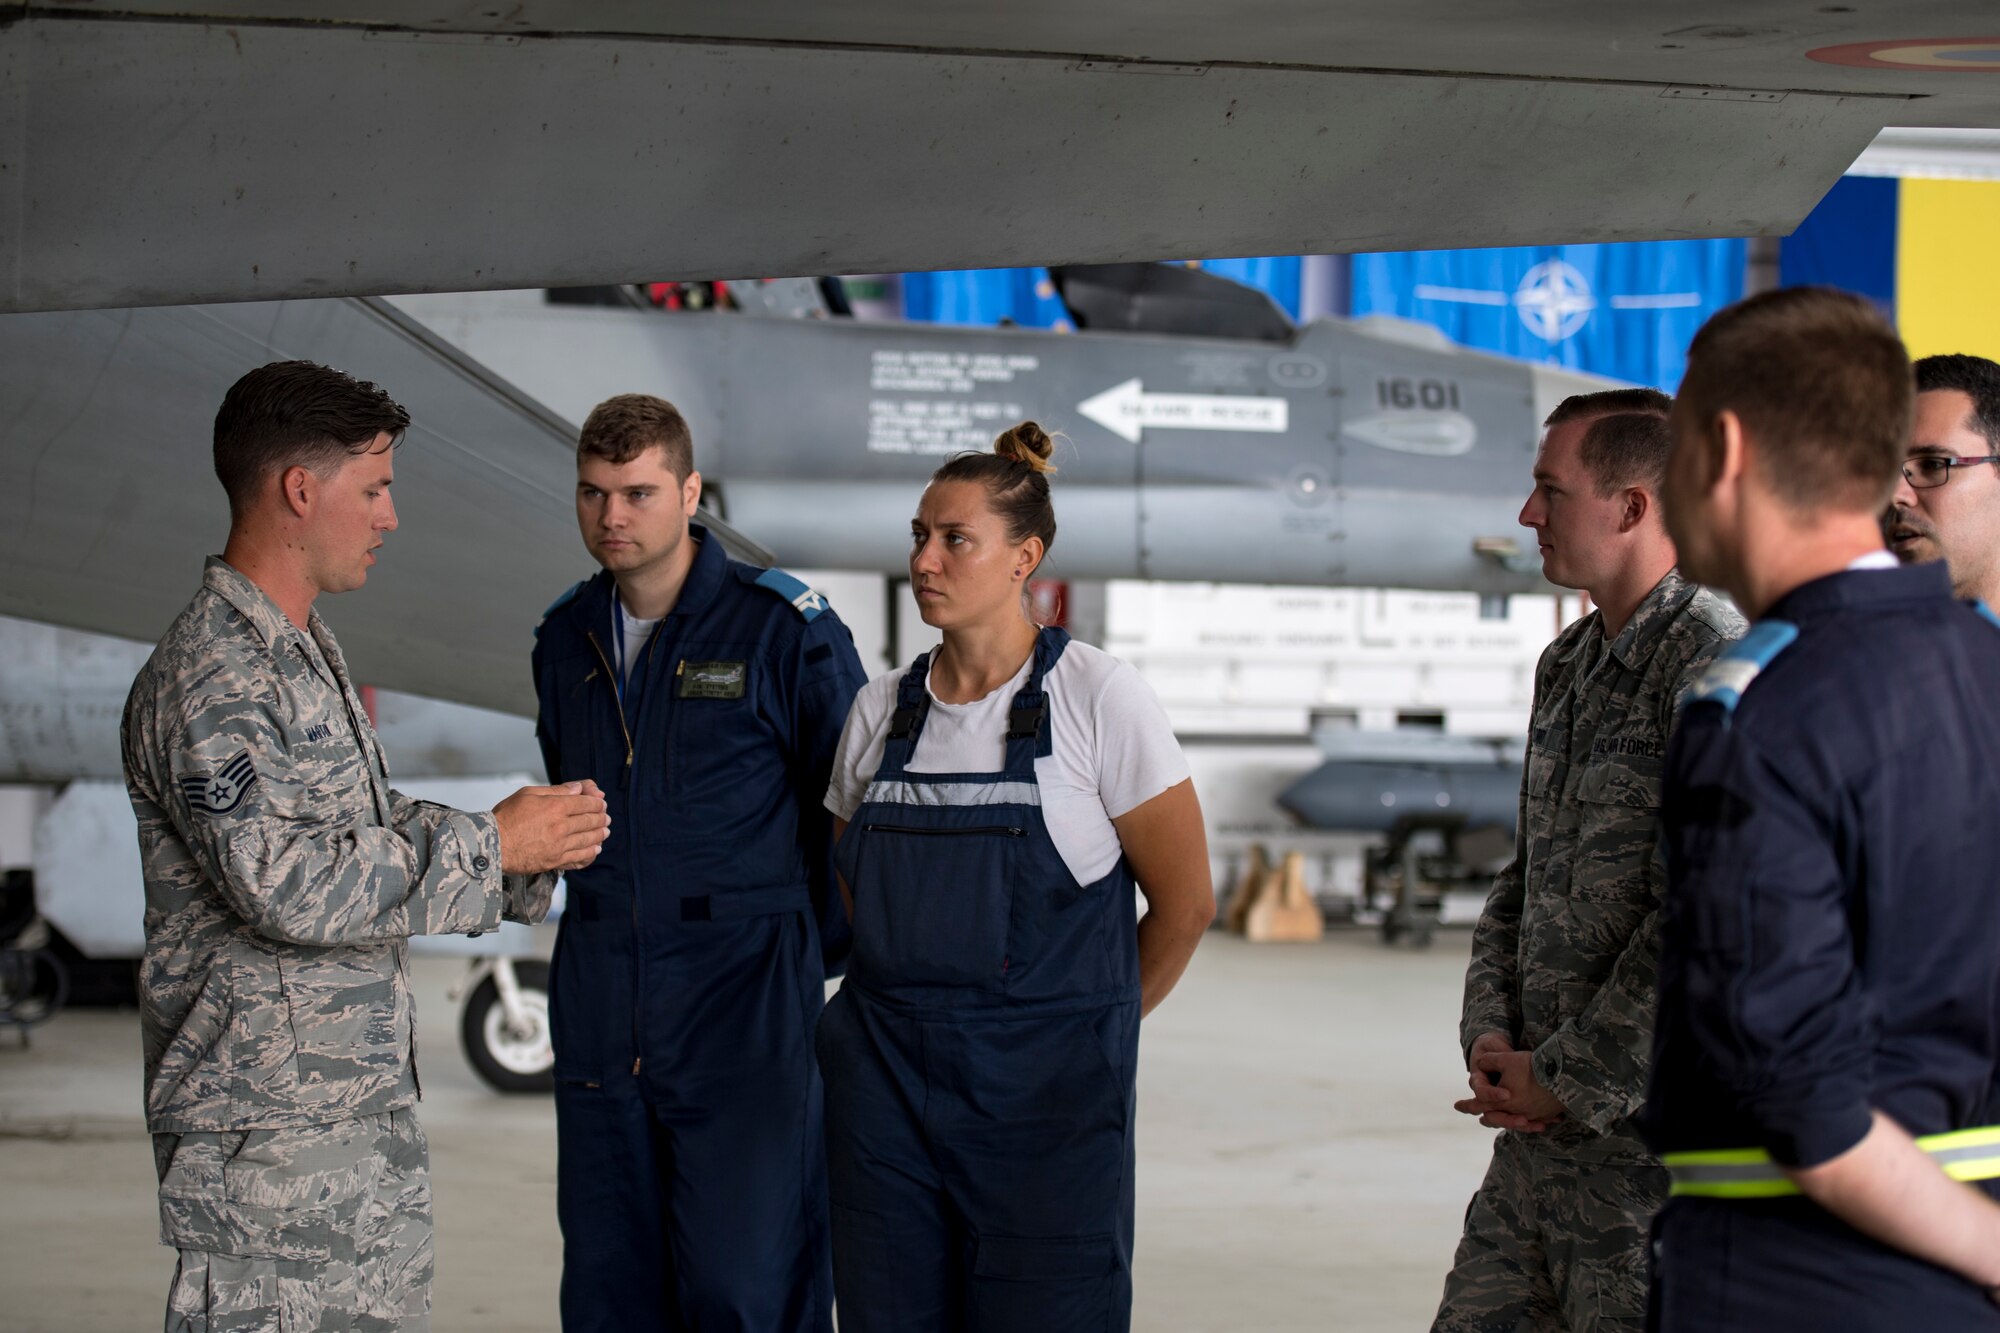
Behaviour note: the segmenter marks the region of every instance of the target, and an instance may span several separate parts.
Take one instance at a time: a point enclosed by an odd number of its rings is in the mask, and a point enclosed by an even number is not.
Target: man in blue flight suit
[[[849,931],[831,873],[831,820],[821,805],[842,725],[864,676],[847,630],[819,596],[787,573],[734,563],[692,518],[701,492],[687,424],[668,402],[624,394],[594,409],[579,439],[577,509],[584,542],[605,570],[560,598],[539,627],[533,660],[539,703],[538,733],[550,774],[595,779],[605,792],[614,831],[594,865],[571,876],[550,982],[559,1156],[558,1211],[564,1239],[561,1316],[568,1333],[735,1330],[824,1333],[831,1329],[831,1281],[820,1085],[812,1044],[826,977],[844,955]]]
[[[2000,802],[2000,625],[1954,596],[1942,564],[1898,568],[1876,523],[1902,466],[1911,419],[1911,369],[1895,334],[1865,301],[1825,288],[1772,291],[1719,312],[1695,338],[1677,404],[1664,511],[1688,575],[1727,589],[1754,626],[1695,686],[1668,751],[1663,811],[1668,868],[1653,1076],[1641,1127],[1673,1173],[1672,1197],[1656,1222],[1652,1327],[1672,1333],[2000,1329],[2000,950],[1990,830]]]

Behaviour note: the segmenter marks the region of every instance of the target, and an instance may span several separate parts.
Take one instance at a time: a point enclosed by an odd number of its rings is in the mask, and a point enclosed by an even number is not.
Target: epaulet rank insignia
[[[535,630],[535,636],[539,638],[542,624],[550,616],[577,597],[586,584],[587,580],[577,582],[561,594],[545,608]]]
[[[1699,679],[1686,700],[1686,707],[1709,702],[1720,705],[1726,714],[1733,713],[1747,689],[1762,671],[1798,638],[1799,630],[1794,623],[1776,620],[1765,620],[1753,625],[1744,636],[1724,649]]]
[[[775,594],[787,602],[809,623],[829,609],[826,599],[797,577],[780,568],[768,568],[754,579],[755,585]]]

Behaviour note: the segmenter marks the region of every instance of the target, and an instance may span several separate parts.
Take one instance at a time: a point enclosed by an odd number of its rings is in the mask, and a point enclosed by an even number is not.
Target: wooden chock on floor
[[[1229,899],[1223,914],[1223,922],[1226,929],[1240,935],[1245,932],[1250,913],[1258,897],[1275,878],[1266,849],[1262,843],[1251,844],[1249,858],[1244,871]]]
[[[1285,855],[1281,870],[1270,878],[1269,885],[1253,904],[1248,915],[1245,934],[1253,942],[1319,941],[1324,935],[1324,919],[1318,905],[1305,888],[1303,852],[1294,850]]]

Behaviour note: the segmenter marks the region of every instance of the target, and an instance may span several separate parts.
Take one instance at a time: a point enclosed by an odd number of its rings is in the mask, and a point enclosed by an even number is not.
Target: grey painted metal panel
[[[1643,81],[1663,84],[1917,93],[1948,104],[1993,97],[1992,82],[1910,70],[1879,70],[1806,63],[1807,50],[1870,39],[1990,35],[1993,15],[1984,0],[1898,0],[1892,13],[1867,7],[1675,0],[1538,0],[1532,5],[1470,0],[1224,0],[1165,5],[1153,0],[970,0],[943,6],[928,0],[763,0],[751,6],[732,0],[527,0],[491,7],[450,0],[64,0],[37,0],[36,9],[106,15],[209,16],[219,20],[337,23],[441,32],[726,39],[806,45],[1093,55],[1111,60],[1187,63],[1228,62],[1353,69],[1458,71],[1531,77]]]
[[[533,710],[527,663],[532,628],[549,599],[595,568],[575,529],[573,429],[407,317],[378,301],[339,300],[0,317],[0,613],[147,640],[157,638],[199,585],[203,555],[220,549],[227,529],[226,505],[210,468],[210,434],[214,412],[229,384],[250,367],[287,356],[319,360],[380,381],[416,419],[397,460],[398,531],[391,535],[367,587],[323,605],[360,679],[388,687],[521,713]],[[766,552],[723,529],[723,540],[745,558],[766,559]]]
[[[1061,55],[370,30],[353,27],[68,19],[37,13],[0,30],[0,170],[19,204],[0,236],[0,308],[12,310],[981,265],[1776,233],[1790,229],[1903,103],[1793,91],[1771,100],[1679,95],[1654,84],[1216,64],[1171,71]]]
[[[150,652],[150,645],[0,617],[0,783],[62,783],[84,777],[114,779],[122,777],[119,736],[122,707],[134,677]]]
[[[732,520],[793,565],[902,570],[910,515],[931,472],[952,451],[988,448],[998,430],[1028,416],[1061,433],[1055,489],[1059,528],[1048,571],[1055,575],[1440,588],[1494,593],[1547,590],[1536,572],[1512,571],[1474,553],[1474,539],[1517,537],[1542,416],[1544,370],[1449,345],[1417,346],[1334,320],[1311,324],[1290,345],[1112,333],[1067,335],[1035,330],[548,309],[524,295],[408,298],[399,303],[529,390],[577,414],[608,394],[639,388],[673,397],[690,418],[699,466]],[[1106,394],[1127,385],[1143,410],[1239,410],[1272,429],[1238,430],[1193,415],[1176,425],[1137,425],[1102,406]],[[1565,374],[1550,382],[1566,393],[1610,383]]]
[[[119,731],[123,706],[132,681],[152,650],[152,644],[0,616],[0,782],[61,784],[80,779],[122,779]],[[541,771],[541,759],[531,723],[526,719],[381,689],[374,694],[374,723],[399,778]]]

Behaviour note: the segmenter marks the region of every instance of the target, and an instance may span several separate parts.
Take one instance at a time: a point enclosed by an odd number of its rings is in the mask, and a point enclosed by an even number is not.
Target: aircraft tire
[[[549,965],[535,959],[514,959],[513,968],[532,1021],[528,1033],[509,1033],[496,981],[488,974],[469,994],[462,1009],[460,1027],[461,1044],[468,1062],[483,1081],[502,1093],[551,1093],[554,1087],[553,1058],[548,1025]]]

